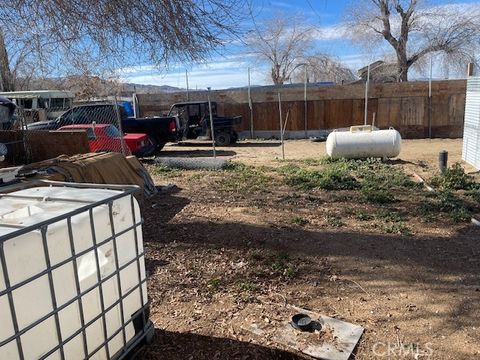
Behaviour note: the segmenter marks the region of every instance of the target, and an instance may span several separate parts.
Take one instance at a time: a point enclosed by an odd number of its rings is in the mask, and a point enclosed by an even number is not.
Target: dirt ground
[[[407,140],[402,140],[402,148],[400,158],[403,160],[417,162],[423,161],[435,165],[438,163],[438,151],[445,150],[449,152],[449,162],[457,162],[461,161],[462,144],[462,139],[442,139],[420,140]],[[251,164],[258,164],[265,165],[275,163],[275,160],[281,158],[281,149],[279,141],[273,140],[244,140],[230,147],[225,147],[219,148],[219,156],[231,157],[236,160]],[[325,142],[315,142],[308,140],[290,140],[285,142],[285,149],[286,159],[295,160],[309,158],[316,158],[325,156]],[[167,145],[162,151],[162,156],[183,156],[187,151],[190,156],[211,156],[210,150],[211,144],[204,141],[193,141],[191,142],[186,142],[180,145]]]
[[[396,202],[388,205],[365,204],[357,191],[331,191],[295,188],[285,183],[282,167],[300,164],[307,167],[324,156],[325,144],[300,140],[285,142],[286,162],[278,161],[282,151],[276,141],[244,141],[232,147],[218,149],[218,155],[251,166],[239,171],[159,171],[152,165],[147,165],[157,185],[176,184],[143,204],[144,228],[152,319],[157,327],[154,342],[143,350],[141,359],[300,359],[309,357],[279,344],[267,336],[259,337],[248,330],[252,323],[276,327],[290,315],[290,304],[365,327],[365,331],[352,357],[358,359],[480,359],[480,254],[479,229],[467,221],[455,222],[445,215],[426,220],[429,214],[418,215],[417,209],[430,198],[420,187],[395,193]],[[438,150],[448,150],[450,163],[461,161],[461,140],[406,140],[399,159],[391,162],[392,168],[401,168],[409,175],[415,172],[428,179],[437,171]],[[210,156],[209,146],[203,142],[165,147],[164,156]],[[466,172],[475,170],[466,165]]]

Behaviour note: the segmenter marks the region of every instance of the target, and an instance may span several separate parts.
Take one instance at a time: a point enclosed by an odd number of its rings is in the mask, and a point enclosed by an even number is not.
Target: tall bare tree
[[[270,67],[270,78],[274,85],[281,85],[290,80],[295,70],[301,66],[313,45],[313,38],[315,29],[302,23],[299,16],[287,18],[286,14],[276,14],[273,18],[266,21],[257,26],[255,30],[251,32],[246,41],[249,52],[255,56],[261,63],[267,63]]]
[[[348,33],[353,40],[371,43],[377,40],[386,41],[393,49],[396,55],[397,73],[398,81],[408,81],[408,70],[423,59],[427,55],[433,53],[442,53],[450,63],[464,63],[474,60],[474,51],[480,43],[480,13],[478,5],[473,5],[468,7],[451,5],[431,7],[427,8],[424,0],[359,0],[352,3],[348,15],[350,27]]]
[[[12,90],[14,83],[11,78],[17,75],[11,70],[18,64],[31,64],[36,72],[57,75],[70,71],[74,72],[78,66],[87,66],[92,70],[117,68],[122,66],[152,64],[162,66],[171,61],[194,61],[206,59],[212,52],[238,34],[247,0],[133,0],[84,0],[80,1],[60,0],[20,0],[14,1],[0,0],[0,69],[1,83],[4,90]]]
[[[352,71],[341,63],[342,62],[337,61],[331,57],[324,54],[316,54],[308,56],[304,59],[304,65],[306,69],[302,67],[296,70],[293,77],[295,81],[299,81],[303,82],[306,80],[310,82],[332,81],[336,83],[349,82],[355,80],[356,78]],[[308,79],[304,79],[306,75]]]

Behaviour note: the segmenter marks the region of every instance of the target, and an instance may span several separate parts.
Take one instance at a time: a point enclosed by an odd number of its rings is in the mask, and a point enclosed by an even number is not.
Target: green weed
[[[239,289],[244,292],[254,292],[258,290],[258,285],[249,280],[245,280],[243,281],[239,281],[238,284]]]
[[[324,215],[324,219],[329,226],[334,227],[341,227],[345,225],[345,223],[344,223],[339,215],[333,212],[328,212]]]
[[[396,210],[388,208],[380,208],[375,214],[375,218],[386,222],[392,222],[397,223],[395,222],[400,222],[404,219],[403,218]]]
[[[223,170],[229,175],[224,177],[217,182],[223,190],[232,191],[256,191],[268,189],[268,184],[271,183],[271,177],[267,176],[264,172],[252,166],[250,166],[237,162],[228,162]]]
[[[151,171],[153,175],[160,176],[167,178],[172,178],[180,175],[180,170],[166,166],[162,164],[161,164],[154,166]]]
[[[385,204],[394,202],[395,198],[393,194],[390,190],[384,189],[377,186],[368,186],[362,185],[361,192],[362,197],[365,201],[378,204]]]
[[[211,278],[207,283],[207,287],[214,288],[214,289],[219,287],[221,283],[221,279],[219,278]]]
[[[332,165],[321,171],[304,169],[300,168],[291,172],[287,177],[287,184],[296,187],[307,190],[317,188],[327,190],[346,190],[358,188],[358,183],[345,166],[341,165]]]
[[[477,188],[479,184],[475,183],[474,178],[466,173],[460,163],[455,163],[450,168],[446,169],[445,173],[436,176],[431,179],[430,182],[433,186],[442,190],[468,190],[472,189]]]
[[[309,221],[301,216],[295,215],[290,219],[290,223],[296,225],[300,226],[304,226],[308,224],[309,222]]]
[[[380,227],[385,233],[392,234],[399,234],[409,236],[413,235],[412,234],[412,229],[408,226],[403,223],[387,223],[389,224],[384,224],[380,225]]]
[[[368,221],[373,220],[373,216],[362,210],[358,210],[355,215],[355,219],[359,220],[360,221]]]
[[[432,194],[418,206],[416,212],[425,222],[430,222],[436,219],[436,214],[441,213],[447,214],[454,222],[465,222],[470,220],[472,215],[472,210],[468,204],[459,197],[450,191],[444,191]]]
[[[466,195],[470,197],[475,201],[479,203],[480,203],[480,188],[475,188],[477,189],[472,189],[467,191],[465,194]]]

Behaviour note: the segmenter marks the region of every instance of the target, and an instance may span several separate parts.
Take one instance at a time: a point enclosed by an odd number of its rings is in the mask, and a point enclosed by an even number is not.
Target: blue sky
[[[251,67],[251,77],[253,85],[261,85],[269,83],[267,78],[268,68],[261,64],[255,63],[254,59],[246,53],[244,48],[234,45],[230,45],[221,50],[221,55],[214,55],[208,62],[201,64],[178,64],[163,70],[155,69],[147,64],[145,65],[126,68],[120,70],[120,75],[122,80],[141,84],[168,85],[182,88],[186,88],[185,77],[185,69],[189,75],[189,84],[191,89],[198,89],[210,87],[216,89],[246,86],[248,82],[248,68]],[[259,19],[266,18],[275,12],[296,13],[302,13],[309,22],[323,30],[323,36],[316,43],[319,50],[335,58],[354,71],[375,60],[378,54],[367,53],[364,49],[355,46],[348,40],[342,37],[335,28],[342,25],[345,9],[352,0],[254,0],[254,9]],[[480,4],[480,1],[466,0],[461,1],[449,0],[427,0],[429,6],[434,6],[450,4]],[[446,76],[441,69],[436,69],[434,77],[441,78]],[[415,76],[422,77],[426,74],[418,74]]]

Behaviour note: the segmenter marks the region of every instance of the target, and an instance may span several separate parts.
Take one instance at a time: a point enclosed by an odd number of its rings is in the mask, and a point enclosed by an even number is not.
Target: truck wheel
[[[215,144],[218,146],[226,146],[230,144],[231,140],[230,134],[226,132],[220,132],[217,134],[215,134]]]
[[[231,138],[231,144],[235,144],[238,140],[238,134],[235,132],[233,132]]]

